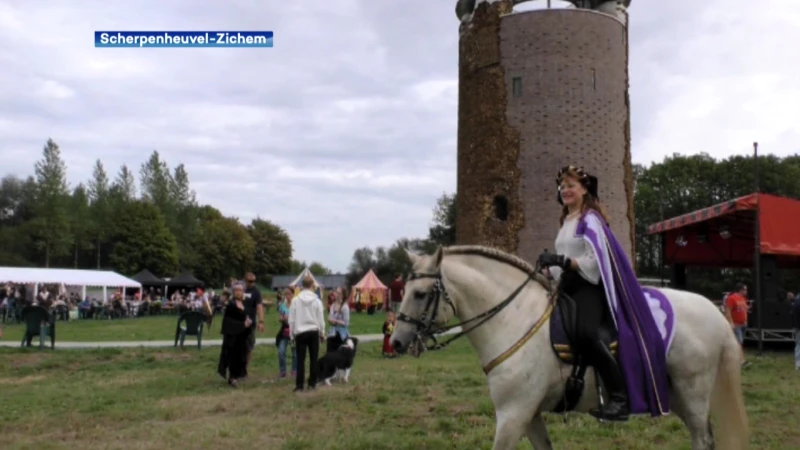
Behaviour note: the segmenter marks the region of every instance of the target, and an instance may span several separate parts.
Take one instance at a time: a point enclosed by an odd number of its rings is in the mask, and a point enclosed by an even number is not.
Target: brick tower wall
[[[462,25],[460,48],[460,67],[457,189],[458,195],[457,240],[459,244],[477,244],[498,247],[532,261],[545,249],[553,250],[560,208],[556,201],[555,175],[562,166],[570,164],[580,165],[599,178],[601,199],[610,217],[611,227],[628,255],[633,256],[634,229],[628,81],[627,30],[616,18],[595,11],[575,9],[549,9],[510,14],[509,3],[480,4],[469,25]],[[497,215],[507,202],[508,217]]]

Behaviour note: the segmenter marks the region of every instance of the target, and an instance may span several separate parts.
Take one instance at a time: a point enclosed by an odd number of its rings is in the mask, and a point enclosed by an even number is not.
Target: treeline
[[[91,179],[71,187],[67,179],[67,168],[58,145],[51,138],[44,147],[42,159],[36,162],[33,175],[26,178],[7,174],[0,183],[0,266],[63,267],[86,269],[110,269],[130,276],[146,268],[158,276],[169,277],[188,270],[211,286],[220,286],[232,276],[239,276],[250,269],[263,280],[270,274],[290,273],[303,263],[292,260],[292,242],[286,230],[269,221],[258,217],[245,226],[235,217],[227,217],[212,206],[199,204],[190,185],[189,175],[183,163],[171,168],[156,150],[139,169],[138,188],[133,171],[126,165],[121,166],[112,179],[101,160],[96,161]]]
[[[755,192],[755,169],[753,156],[733,156],[719,161],[703,153],[689,156],[675,154],[649,166],[634,165],[635,195],[636,263],[639,276],[646,277],[670,276],[669,268],[660,268],[660,241],[646,234],[647,225]],[[414,240],[402,239],[389,247],[365,248],[356,250],[349,268],[350,277],[356,278],[372,268],[382,280],[390,279],[395,272],[407,272],[411,265],[401,247],[405,245],[415,247],[426,253],[432,252],[438,244],[449,245],[455,243],[455,194],[439,197],[433,212],[433,218],[427,238]],[[800,199],[800,155],[782,158],[772,155],[759,156],[760,192]],[[749,270],[732,270],[688,268],[687,272],[690,289],[715,298],[737,281],[753,279]],[[798,289],[800,285],[796,272],[786,271],[778,282],[785,289]],[[785,220],[797,220],[788,216]]]
[[[657,236],[647,236],[646,229],[648,225],[755,192],[755,159],[750,155],[734,156],[719,160],[703,153],[689,156],[675,154],[649,166],[636,165],[634,169],[635,189],[634,194],[636,225],[636,238],[637,266],[640,276],[659,276],[662,272],[660,265],[660,243]],[[758,159],[759,169],[759,192],[800,199],[800,156],[796,155],[782,158],[772,155],[760,155]],[[712,269],[687,268],[687,280],[689,289],[716,298],[724,291],[729,290],[736,281],[754,281],[751,270]],[[800,284],[794,271],[783,271],[777,282],[781,289],[796,289]],[[668,266],[663,272],[666,277],[670,275]],[[787,216],[785,220],[797,220]]]
[[[371,268],[384,283],[389,283],[397,273],[406,274],[411,270],[411,264],[404,249],[408,248],[419,253],[429,254],[434,252],[439,245],[446,246],[455,245],[456,201],[456,195],[446,193],[437,199],[427,238],[401,238],[389,247],[379,246],[375,248],[365,247],[360,248],[355,251],[348,269],[348,281],[351,285],[356,282]]]

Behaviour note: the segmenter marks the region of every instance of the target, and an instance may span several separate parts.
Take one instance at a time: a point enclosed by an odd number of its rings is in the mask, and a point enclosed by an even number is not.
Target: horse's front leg
[[[521,416],[510,411],[505,412],[497,411],[496,418],[497,422],[492,450],[511,450],[515,448],[525,433],[530,418]]]
[[[525,434],[531,436],[530,431],[534,430],[537,437],[543,436],[540,432],[544,431],[544,440],[548,441],[544,423],[532,425],[536,420],[538,410],[544,395],[535,389],[525,392],[515,389],[502,389],[502,393],[495,391],[491,391],[496,410],[496,426],[493,450],[510,450],[515,448]],[[515,380],[508,384],[525,388],[525,383]],[[545,446],[544,450],[550,448]]]
[[[526,429],[526,434],[534,449],[535,450],[554,450],[549,436],[543,416],[540,414],[536,414],[533,419],[528,425]]]

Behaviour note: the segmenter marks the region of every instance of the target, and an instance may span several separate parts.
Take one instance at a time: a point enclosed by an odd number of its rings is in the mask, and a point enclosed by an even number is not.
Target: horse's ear
[[[436,251],[433,256],[435,261],[435,267],[440,267],[442,261],[444,248],[440,245],[439,245]]]
[[[416,265],[419,262],[420,258],[419,256],[411,251],[407,248],[404,248],[405,251],[412,265]]]

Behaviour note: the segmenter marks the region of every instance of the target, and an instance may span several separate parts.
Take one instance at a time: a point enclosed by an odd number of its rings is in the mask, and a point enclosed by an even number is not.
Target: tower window
[[[513,97],[521,97],[522,93],[522,82],[521,77],[513,77],[512,80],[512,93]]]
[[[508,219],[509,211],[508,199],[504,196],[500,195],[495,196],[493,201],[494,211],[495,218],[501,221],[505,221]]]

